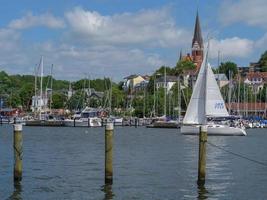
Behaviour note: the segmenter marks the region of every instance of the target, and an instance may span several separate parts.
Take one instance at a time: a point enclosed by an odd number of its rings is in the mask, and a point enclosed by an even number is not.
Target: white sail
[[[205,54],[197,79],[186,113],[182,124],[206,124],[206,117],[224,117],[229,115],[225,107],[225,104],[216,81],[212,70],[210,65],[207,61],[207,55]]]
[[[185,116],[183,120],[183,124],[202,124],[204,123],[206,119],[205,114],[205,83],[206,79],[205,75],[206,71],[205,67],[206,63],[206,56],[205,56],[202,63],[197,79],[196,83],[193,89],[193,91]]]
[[[206,89],[206,107],[205,105],[206,111],[206,116],[209,117],[224,117],[229,116],[229,114],[227,110],[226,111],[225,103],[220,92],[220,90],[217,83],[213,72],[209,63],[207,65],[207,73],[206,78],[207,76]]]

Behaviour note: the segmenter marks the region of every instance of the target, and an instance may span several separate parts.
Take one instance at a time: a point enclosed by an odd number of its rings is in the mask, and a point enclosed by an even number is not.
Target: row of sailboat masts
[[[260,89],[258,92],[254,87],[253,89],[254,85],[249,85],[245,83],[244,82],[242,86],[243,94],[241,94],[241,77],[239,73],[238,76],[237,81],[234,82],[232,76],[233,78],[233,74],[232,71],[229,71],[229,77],[228,92],[227,96],[228,104],[228,108],[230,115],[233,111],[232,106],[233,102],[236,102],[235,112],[240,116],[242,116],[248,117],[250,113],[250,115],[256,115],[254,116],[260,115],[259,111],[257,105],[264,103],[265,105],[263,109],[264,109],[264,114],[266,117],[267,101],[267,87],[265,87],[265,97],[263,98],[261,97],[263,91],[260,87]],[[250,107],[248,106],[249,104],[250,102]],[[242,112],[241,110],[242,107]]]

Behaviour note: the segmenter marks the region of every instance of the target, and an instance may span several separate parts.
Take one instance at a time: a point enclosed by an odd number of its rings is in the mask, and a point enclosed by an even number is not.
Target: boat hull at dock
[[[174,129],[180,128],[180,125],[176,122],[155,122],[151,124],[146,126],[148,128],[176,128]]]
[[[207,131],[208,135],[221,136],[245,136],[246,134],[245,130],[241,128],[236,127],[232,127],[224,125],[207,125]],[[197,135],[199,134],[200,126],[198,125],[185,125],[181,126],[181,133],[185,135]]]
[[[73,120],[75,119],[65,119],[63,122],[64,126],[71,127],[100,127],[102,126],[102,122],[101,118],[93,117],[94,118],[89,118],[77,119]]]
[[[64,126],[63,121],[61,120],[27,120],[29,121],[25,121],[25,125],[28,126],[49,126],[53,127]]]

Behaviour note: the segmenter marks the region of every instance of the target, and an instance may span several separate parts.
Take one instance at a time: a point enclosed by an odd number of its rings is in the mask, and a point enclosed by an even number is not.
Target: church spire
[[[194,34],[192,42],[192,57],[193,61],[196,65],[197,67],[197,71],[198,71],[200,67],[203,60],[203,51],[204,47],[202,35],[201,30],[199,17],[198,12],[197,10],[195,25]]]
[[[199,18],[198,11],[197,12],[195,24],[194,35],[192,42],[192,49],[197,48],[203,49],[203,40],[201,30]]]
[[[182,61],[182,49],[180,50],[179,61]]]

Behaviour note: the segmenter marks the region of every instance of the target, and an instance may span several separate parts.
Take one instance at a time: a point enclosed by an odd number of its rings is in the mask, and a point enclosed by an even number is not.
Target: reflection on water
[[[176,129],[154,129],[122,127],[116,127],[114,137],[114,185],[104,185],[104,129],[87,128],[88,133],[82,128],[56,128],[24,127],[24,167],[27,174],[23,178],[22,187],[18,185],[13,186],[12,174],[13,160],[13,141],[12,126],[0,126],[0,152],[5,152],[0,158],[1,167],[0,172],[0,200],[27,199],[89,199],[93,200],[97,199],[107,200],[124,199],[128,200],[143,199],[162,199],[166,200],[183,199],[266,199],[267,193],[267,170],[263,167],[227,153],[210,145],[207,145],[206,186],[198,188],[197,184],[198,158],[198,137],[181,135]],[[267,144],[267,138],[266,129],[253,130],[251,134],[246,137],[209,137],[208,141],[224,149],[266,162]],[[247,188],[254,188],[248,191]]]
[[[12,194],[8,199],[9,200],[22,200],[21,194],[22,190],[22,186],[21,186],[20,182],[14,182],[14,190]]]
[[[198,198],[199,200],[203,200],[208,198],[208,192],[205,187],[206,186],[201,185],[203,186],[198,186]]]
[[[112,185],[110,184],[105,184],[102,188],[101,190],[105,193],[105,196],[103,200],[112,200],[113,198],[113,196],[115,196],[112,190]]]

